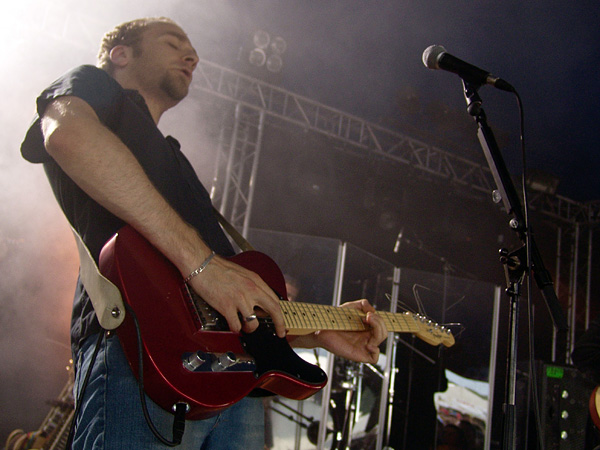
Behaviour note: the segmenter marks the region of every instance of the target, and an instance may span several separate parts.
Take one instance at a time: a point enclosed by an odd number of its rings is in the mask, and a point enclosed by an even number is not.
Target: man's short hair
[[[116,26],[113,30],[109,31],[103,36],[97,58],[97,66],[111,74],[113,73],[114,68],[110,58],[110,53],[113,48],[119,45],[124,45],[132,47],[135,56],[139,56],[141,51],[139,45],[143,33],[151,26],[158,23],[167,23],[177,25],[173,20],[165,17],[159,17],[157,18],[142,18],[126,22]]]

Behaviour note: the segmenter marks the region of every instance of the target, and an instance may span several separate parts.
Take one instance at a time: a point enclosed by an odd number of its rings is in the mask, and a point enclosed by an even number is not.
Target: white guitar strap
[[[81,237],[74,228],[71,227],[73,233],[76,241],[79,254],[80,264],[80,278],[89,296],[101,327],[107,330],[113,330],[120,326],[125,318],[125,307],[119,289],[109,280],[101,274],[98,267],[89,250],[84,243]]]
[[[120,326],[124,319],[126,314],[124,304],[119,289],[109,280],[101,274],[98,267],[89,250],[81,237],[73,227],[70,227],[73,233],[77,244],[80,262],[80,278],[89,296],[98,320],[102,328],[109,330],[113,330]],[[214,209],[213,210],[222,226],[240,247],[243,251],[254,250],[249,242],[220,214],[218,210]]]

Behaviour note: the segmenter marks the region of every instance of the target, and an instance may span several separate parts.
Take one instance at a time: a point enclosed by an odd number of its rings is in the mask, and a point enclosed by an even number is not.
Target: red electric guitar
[[[169,412],[178,401],[190,405],[186,419],[203,419],[214,415],[250,394],[264,390],[293,399],[302,400],[319,391],[327,383],[327,376],[320,368],[301,359],[291,348],[285,338],[277,338],[270,318],[260,318],[260,327],[251,334],[229,332],[225,319],[189,289],[173,264],[130,226],[126,226],[103,247],[100,258],[100,271],[119,288],[124,301],[134,312],[138,321],[142,340],[144,384],[145,392],[158,404]],[[288,335],[299,335],[321,330],[364,330],[363,313],[354,309],[281,300]],[[414,314],[380,312],[388,331],[413,333],[431,345],[453,346],[454,339],[450,331]],[[283,275],[274,261],[262,253],[250,251],[235,256],[230,260],[258,274],[284,300],[287,294]],[[138,374],[138,340],[132,314],[127,314],[124,323],[116,330],[133,371]]]

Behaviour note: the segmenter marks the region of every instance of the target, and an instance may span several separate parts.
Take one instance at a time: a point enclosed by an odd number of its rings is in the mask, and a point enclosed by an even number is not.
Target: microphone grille
[[[431,45],[423,51],[422,59],[425,66],[430,69],[439,69],[438,60],[441,54],[445,53],[446,49],[440,45]]]

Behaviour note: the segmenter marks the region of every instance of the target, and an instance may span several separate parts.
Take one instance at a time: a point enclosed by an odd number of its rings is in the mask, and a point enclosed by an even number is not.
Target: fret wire
[[[331,322],[329,318],[330,311],[330,307],[327,305],[322,305],[320,308],[322,320],[323,320],[322,324],[323,328],[331,328],[332,326]]]
[[[298,328],[305,328],[302,319],[302,312],[300,306],[302,305],[291,305],[290,308],[294,310],[294,316],[297,329]]]
[[[341,328],[343,321],[338,307],[334,307],[332,306],[327,308],[329,309],[329,310],[332,315],[332,319],[330,319],[331,324],[332,322],[332,327],[337,330]]]
[[[343,329],[341,330],[347,329],[344,325],[347,319],[345,318],[347,317],[340,307],[335,307],[335,313],[336,319],[337,329]]]
[[[312,323],[310,319],[311,313],[309,304],[303,303],[301,304],[302,314],[303,328],[308,329],[313,328],[311,327]]]
[[[313,304],[297,302],[293,303],[286,303],[286,309],[297,311],[297,314],[292,314],[295,321],[296,329],[321,329],[322,327],[323,321],[315,309]]]
[[[386,312],[380,312],[389,331],[402,332],[407,332],[418,331],[417,327],[413,324],[409,323],[409,317],[405,314]]]
[[[328,305],[323,308],[323,309],[325,313],[327,313],[326,319],[327,323],[327,328],[330,329],[336,329],[335,326],[335,320],[332,321],[331,317],[332,311],[332,307]]]
[[[291,319],[287,310],[287,305],[282,301],[280,301],[280,306],[282,310],[284,317],[286,328],[291,329],[292,327]]]
[[[401,328],[400,324],[397,324],[397,326],[394,325],[394,322],[398,323],[400,320],[395,316],[391,315],[391,313],[387,313],[383,315],[386,320],[386,325],[390,331],[399,331]]]
[[[314,329],[315,327],[315,322],[318,326],[318,316],[315,312],[315,310],[312,306],[312,305],[307,304],[308,315],[309,317],[309,322],[307,323],[307,327],[309,329]],[[308,326],[312,323],[313,324],[312,326]]]
[[[293,328],[297,329],[298,328],[299,328],[298,320],[298,316],[296,310],[296,305],[287,304],[286,306],[286,310],[288,310],[291,317],[293,321]]]
[[[351,330],[353,330],[357,329],[357,324],[356,319],[360,320],[360,319],[354,312],[349,310],[347,312],[345,308],[343,311],[341,307],[339,310],[340,312],[340,316],[342,316],[343,315],[345,320],[348,320],[348,325]]]
[[[348,311],[347,312],[345,308],[339,308],[337,309],[338,313],[338,319],[340,323],[340,327],[341,326],[345,323],[347,323],[347,326],[343,328],[352,330],[355,329],[356,323],[354,319],[352,311]]]
[[[341,310],[343,309],[338,307],[339,308],[335,308],[335,310],[337,318],[338,329],[346,329],[343,324],[345,323],[347,318],[347,314],[344,313],[346,312]]]
[[[355,309],[349,308],[344,308],[338,307],[333,310],[337,320],[336,319],[337,329],[350,330],[363,330],[366,328],[361,319],[364,314],[360,311]]]
[[[418,327],[415,321],[415,319],[414,315],[410,314],[404,314],[403,313],[402,318],[408,329],[408,331],[418,331]]]
[[[297,320],[298,318],[298,323],[299,327],[304,328],[302,329],[306,328],[306,315],[305,311],[304,304],[296,304],[292,306],[292,307],[298,311]]]
[[[414,315],[415,314],[404,314],[403,317],[404,320],[409,329],[409,331],[418,331],[419,329],[417,322],[417,320]]]
[[[322,305],[314,305],[312,306],[313,316],[317,324],[318,324],[318,328],[322,328],[324,325],[323,315],[322,311],[320,307]]]
[[[329,314],[329,319],[330,325],[333,329],[338,330],[340,325],[340,319],[339,312],[337,308],[338,307],[329,306],[328,305],[327,310]]]
[[[313,308],[314,315],[318,324],[318,328],[321,329],[325,327],[325,322],[322,309],[322,305],[313,305],[312,310]]]
[[[321,319],[320,314],[317,308],[315,308],[315,305],[311,304],[310,309],[310,314],[313,321],[316,325],[316,326],[309,327],[313,329],[315,328],[319,328],[322,326],[321,323]]]
[[[289,328],[293,329],[297,329],[298,328],[297,317],[295,313],[295,311],[293,311],[293,307],[292,306],[291,308],[289,303],[284,306],[288,318],[289,318],[290,326]]]

